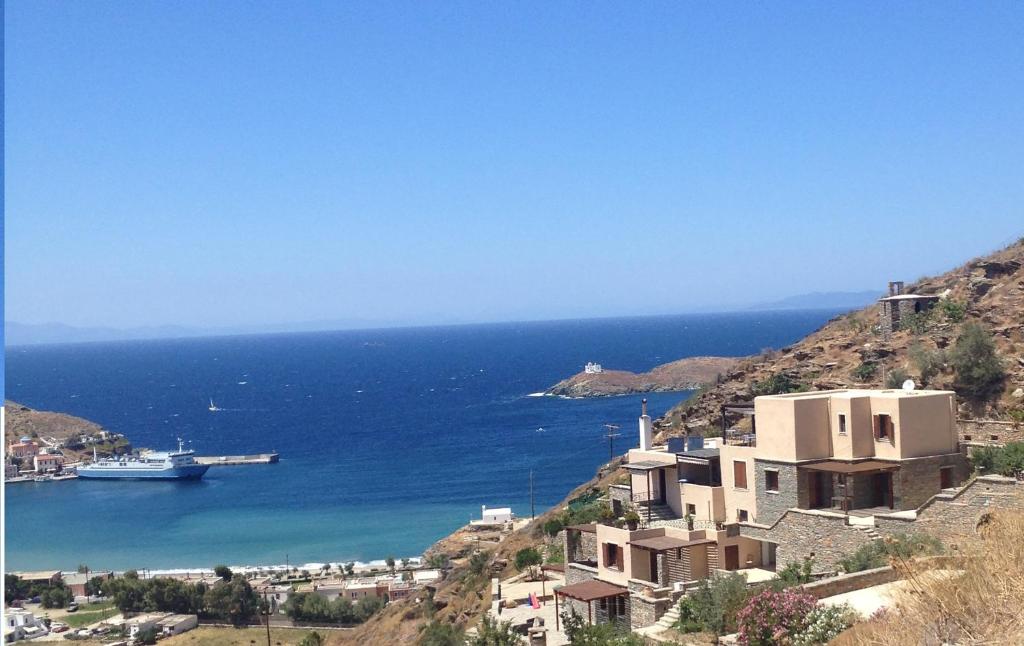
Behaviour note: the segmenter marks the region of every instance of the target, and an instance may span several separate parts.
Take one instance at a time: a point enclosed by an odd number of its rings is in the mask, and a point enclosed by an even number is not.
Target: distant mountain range
[[[137,340],[169,338],[186,338],[251,334],[264,334],[383,328],[409,325],[409,322],[366,319],[332,319],[317,321],[261,325],[205,328],[173,325],[124,328],[104,327],[80,327],[59,323],[28,324],[11,321],[5,321],[5,346]],[[704,312],[818,309],[858,309],[876,301],[880,295],[877,290],[854,292],[818,292],[792,296],[776,301],[757,304],[745,307],[707,308],[700,310]]]
[[[863,291],[839,292],[814,292],[787,297],[779,300],[752,305],[745,309],[752,310],[793,310],[816,309],[860,309],[877,301],[883,294],[878,290],[867,290]]]
[[[354,319],[330,320],[266,325],[202,328],[171,325],[124,328],[102,327],[78,327],[61,323],[27,324],[5,321],[5,346],[117,341],[172,338],[185,338],[255,334],[264,334],[394,327],[402,323],[389,321]]]

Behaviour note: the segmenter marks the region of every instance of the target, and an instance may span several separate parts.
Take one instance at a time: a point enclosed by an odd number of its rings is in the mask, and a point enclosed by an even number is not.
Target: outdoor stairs
[[[654,624],[662,630],[666,630],[673,627],[680,615],[679,603],[676,603],[671,605],[667,612]]]
[[[652,523],[656,521],[675,520],[679,518],[671,508],[664,504],[652,504],[649,508],[645,506],[638,511],[643,521],[648,522],[648,510],[650,514],[649,518]]]
[[[875,530],[874,526],[866,525],[851,525],[868,536],[872,540],[881,540],[883,537]]]

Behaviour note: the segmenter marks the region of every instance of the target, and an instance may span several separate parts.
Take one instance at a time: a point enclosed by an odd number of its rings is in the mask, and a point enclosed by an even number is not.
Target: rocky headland
[[[619,370],[604,370],[600,372],[581,372],[552,386],[545,394],[570,397],[596,397],[651,392],[670,392],[696,389],[705,384],[714,383],[719,377],[732,371],[740,362],[742,358],[705,356],[686,358],[660,365],[648,372],[641,373]]]

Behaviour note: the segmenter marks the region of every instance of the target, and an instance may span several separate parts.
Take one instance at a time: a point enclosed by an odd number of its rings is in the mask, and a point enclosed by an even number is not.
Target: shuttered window
[[[894,437],[895,431],[891,416],[887,414],[878,414],[873,417],[873,423],[875,439],[894,442]]]
[[[737,488],[746,489],[747,487],[746,468],[745,461],[736,460],[733,462],[734,472],[734,487]]]

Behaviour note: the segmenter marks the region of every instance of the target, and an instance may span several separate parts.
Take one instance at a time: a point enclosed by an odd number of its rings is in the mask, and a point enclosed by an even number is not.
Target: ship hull
[[[209,465],[201,465],[197,464],[164,469],[124,468],[95,468],[83,467],[78,469],[77,473],[80,478],[103,479],[152,480],[196,480],[201,479],[208,469]]]

